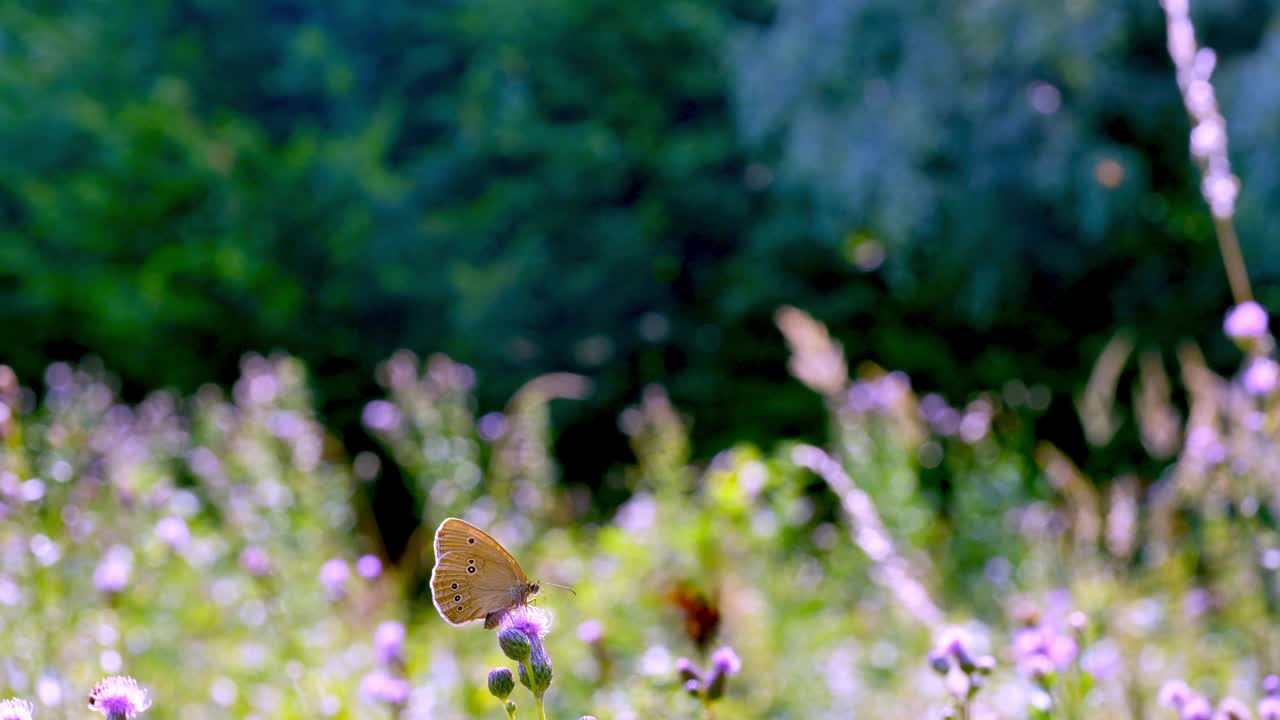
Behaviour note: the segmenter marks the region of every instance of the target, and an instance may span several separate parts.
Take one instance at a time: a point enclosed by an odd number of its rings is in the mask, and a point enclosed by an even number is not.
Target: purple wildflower
[[[403,662],[404,656],[404,643],[406,635],[404,625],[396,621],[387,621],[380,624],[376,629],[374,635],[374,650],[379,662],[386,664],[397,662]]]
[[[95,586],[99,591],[110,594],[116,594],[122,592],[129,583],[132,569],[132,553],[128,548],[121,546],[113,546],[107,552],[95,570],[93,578]]]
[[[1246,704],[1236,698],[1228,697],[1220,701],[1215,717],[1221,720],[1252,720],[1252,712]]]
[[[1202,696],[1194,693],[1180,708],[1180,714],[1181,720],[1212,720],[1213,711],[1211,706],[1207,699]]]
[[[126,676],[110,676],[97,683],[88,697],[88,707],[92,710],[99,712],[111,720],[128,720],[145,711],[152,705],[147,690],[141,687],[134,678]]]
[[[1260,396],[1268,395],[1274,391],[1280,382],[1280,365],[1270,358],[1266,357],[1258,357],[1249,361],[1243,373],[1241,382],[1245,390],[1251,395]]]
[[[401,414],[398,408],[389,401],[381,400],[376,400],[368,403],[363,410],[362,418],[365,425],[376,432],[390,433],[398,429],[401,422]]]
[[[406,703],[412,690],[408,681],[394,676],[382,669],[375,669],[366,674],[360,683],[360,691],[361,695],[372,701],[392,705],[402,705]]]
[[[1023,628],[1015,633],[1013,640],[1013,649],[1016,660],[1026,674],[1033,675],[1043,672],[1044,664],[1035,658],[1043,657],[1047,661],[1052,671],[1062,671],[1068,668],[1077,655],[1078,646],[1074,638],[1060,632],[1050,624],[1042,624],[1037,626]]]
[[[519,630],[529,638],[535,640],[540,640],[545,637],[551,627],[553,619],[550,612],[532,605],[520,605],[508,611],[503,617],[499,629],[500,633],[510,629]]]
[[[577,636],[580,641],[586,644],[595,644],[601,641],[603,630],[601,625],[598,621],[592,620],[587,620],[580,624],[577,629]]]
[[[16,697],[0,701],[0,720],[32,720],[33,705],[28,701]]]
[[[741,661],[734,650],[728,646],[720,648],[713,653],[711,657],[711,662],[712,666],[717,673],[728,676],[732,676],[741,670],[742,666]]]
[[[1280,697],[1270,696],[1260,700],[1257,710],[1260,720],[1280,720]]]
[[[1227,336],[1236,339],[1256,339],[1265,336],[1268,331],[1268,315],[1265,309],[1255,301],[1250,300],[1237,305],[1228,312],[1224,320],[1224,331]]]
[[[697,680],[701,677],[698,669],[693,661],[686,657],[679,657],[675,663],[675,669],[683,682],[687,682],[691,680]]]
[[[324,563],[320,572],[320,579],[325,588],[327,594],[332,598],[337,598],[342,596],[345,590],[345,586],[350,574],[350,569],[346,562],[339,558],[333,558]]]
[[[683,685],[683,687],[687,693],[695,697],[700,697],[701,687],[699,681],[695,679],[689,679]]]
[[[373,579],[377,577],[381,574],[383,567],[381,560],[375,555],[367,554],[360,557],[356,563],[356,570],[357,574],[366,579]]]
[[[175,549],[180,549],[185,547],[190,538],[190,534],[187,524],[180,516],[167,516],[159,521],[155,527],[155,534],[164,543]]]
[[[1280,676],[1272,674],[1265,677],[1262,682],[1263,692],[1265,696],[1276,696],[1280,695]]]
[[[928,660],[929,664],[934,671],[941,675],[945,675],[950,669],[951,664],[949,653],[943,648],[936,647],[931,649],[928,655]]]
[[[1181,709],[1194,694],[1187,684],[1181,679],[1174,679],[1164,682],[1158,693],[1158,702],[1161,706],[1174,709]]]
[[[262,577],[270,573],[271,569],[270,562],[265,550],[256,546],[249,546],[242,551],[239,558],[242,566],[249,574],[255,577]]]

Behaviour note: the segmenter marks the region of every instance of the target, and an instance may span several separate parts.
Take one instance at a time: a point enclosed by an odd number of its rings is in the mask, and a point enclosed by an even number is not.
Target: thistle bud
[[[533,645],[529,658],[529,663],[532,673],[532,690],[538,695],[544,693],[551,683],[553,674],[552,663],[542,644],[538,642]]]
[[[950,669],[950,660],[949,653],[945,650],[941,648],[935,648],[929,652],[928,657],[929,664],[934,671],[940,675],[946,675]]]
[[[688,657],[681,657],[675,661],[675,668],[679,676],[682,683],[691,680],[701,680],[700,675],[696,666]]]
[[[698,680],[690,679],[683,684],[683,689],[691,696],[697,698],[701,697],[701,685]]]
[[[488,676],[488,686],[490,693],[500,700],[505,701],[514,689],[515,682],[513,674],[511,670],[505,667],[499,667],[491,670]]]
[[[513,627],[508,627],[500,632],[498,638],[500,648],[505,655],[512,660],[522,663],[529,659],[531,651],[531,641],[529,636],[520,629]]]
[[[517,708],[515,701],[507,700],[504,706],[509,716],[514,716]]]

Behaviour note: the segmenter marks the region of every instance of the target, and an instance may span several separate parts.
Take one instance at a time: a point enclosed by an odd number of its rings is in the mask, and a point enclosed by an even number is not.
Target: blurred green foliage
[[[584,371],[596,382],[593,398],[576,408],[561,442],[571,478],[593,477],[627,451],[613,429],[616,412],[648,382],[661,380],[698,421],[692,428],[699,455],[732,442],[809,433],[821,416],[818,402],[780,382],[782,355],[769,316],[786,301],[829,321],[854,358],[872,357],[956,398],[1017,376],[1068,393],[1116,326],[1132,327],[1139,343],[1166,349],[1186,334],[1209,338],[1228,299],[1186,149],[1187,128],[1165,54],[1160,8],[1150,1],[952,5],[892,0],[667,0],[621,5],[600,0],[334,3],[123,0],[116,2],[9,2],[0,7],[0,325],[6,361],[31,378],[51,360],[96,353],[133,389],[231,379],[244,351],[288,348],[312,368],[327,421],[350,430],[377,363],[397,347],[443,351],[478,368],[482,405],[494,408],[531,377],[550,370]],[[1280,265],[1263,251],[1275,223],[1277,114],[1275,3],[1268,0],[1206,0],[1195,5],[1204,41],[1219,50],[1224,105],[1244,185],[1239,222],[1251,268],[1264,289]],[[1031,95],[1046,86],[1058,95],[1053,113],[1037,112]],[[1102,164],[1120,173],[1112,188],[1099,181]]]

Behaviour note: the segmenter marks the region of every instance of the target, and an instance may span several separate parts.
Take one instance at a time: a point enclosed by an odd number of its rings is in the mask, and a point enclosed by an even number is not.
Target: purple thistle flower
[[[716,672],[727,676],[731,676],[739,672],[742,667],[741,661],[734,650],[728,646],[724,646],[715,651],[711,657],[711,662],[712,666]]]
[[[679,657],[675,663],[675,669],[679,675],[682,682],[687,682],[691,680],[700,680],[700,674],[698,669],[691,659],[684,657]]]
[[[1224,321],[1224,331],[1227,336],[1234,339],[1256,339],[1265,336],[1268,330],[1268,316],[1266,311],[1261,305],[1254,301],[1246,301],[1235,306],[1226,315]]]
[[[1215,718],[1222,720],[1252,720],[1252,712],[1246,704],[1236,698],[1228,697],[1220,701]]]
[[[366,674],[360,684],[360,694],[371,701],[393,705],[402,705],[407,702],[411,691],[411,687],[408,681],[394,676],[382,669],[375,669]]]
[[[1280,697],[1270,696],[1260,700],[1257,710],[1260,720],[1280,720]]]
[[[95,586],[98,590],[105,593],[114,594],[122,592],[129,583],[132,569],[132,554],[127,547],[115,546],[108,550],[103,559],[95,569],[93,578]]]
[[[155,534],[164,543],[175,549],[180,549],[186,546],[190,538],[190,534],[187,524],[180,516],[167,516],[159,521],[155,527]]]
[[[1245,391],[1252,395],[1263,396],[1271,394],[1280,382],[1280,364],[1268,357],[1258,357],[1249,361],[1242,375],[1241,381]]]
[[[377,432],[388,433],[394,432],[399,428],[401,421],[401,414],[398,408],[389,401],[381,400],[376,400],[368,403],[363,410],[362,417],[363,423],[369,428]]]
[[[928,655],[928,662],[932,669],[941,676],[947,674],[951,666],[950,655],[944,648],[932,648]]]
[[[512,629],[518,630],[532,640],[540,640],[544,638],[551,628],[553,618],[550,612],[532,605],[519,605],[506,613],[500,622],[499,633]]]
[[[377,577],[381,574],[383,568],[382,561],[375,555],[367,554],[360,557],[356,563],[356,573],[365,579],[373,579]]]
[[[1165,682],[1160,689],[1157,696],[1158,702],[1161,706],[1174,709],[1181,709],[1194,694],[1187,684],[1181,679],[1174,679]]]
[[[98,682],[88,696],[88,705],[89,709],[99,712],[111,720],[128,720],[145,711],[152,705],[148,692],[138,684],[134,678],[126,676],[110,676]]]
[[[1212,720],[1213,711],[1211,706],[1207,699],[1197,694],[1193,694],[1180,708],[1180,714],[1181,720]]]
[[[601,641],[603,633],[603,629],[600,623],[594,620],[587,620],[580,624],[577,629],[577,636],[580,641],[586,644],[595,644]]]
[[[33,705],[28,701],[16,697],[0,701],[0,720],[32,720]]]
[[[1272,674],[1265,677],[1262,684],[1264,696],[1275,696],[1280,695],[1280,676]]]
[[[1044,674],[1044,664],[1038,658],[1045,658],[1051,671],[1062,671],[1067,669],[1077,656],[1078,646],[1074,638],[1060,632],[1050,624],[1042,624],[1037,626],[1023,628],[1016,632],[1013,639],[1013,652],[1018,664],[1024,673],[1033,676]]]
[[[374,634],[374,651],[380,663],[387,664],[404,661],[404,656],[403,646],[406,634],[404,625],[396,621],[387,621],[378,625]]]
[[[241,566],[252,576],[257,577],[262,577],[268,575],[271,571],[270,561],[266,553],[262,548],[255,546],[249,546],[242,551],[239,558]]]
[[[699,697],[701,690],[701,686],[698,680],[694,679],[691,679],[686,681],[683,685],[684,690],[693,697]]]
[[[350,569],[346,562],[339,558],[333,558],[324,563],[320,572],[320,580],[330,598],[335,599],[341,597],[345,591],[345,586],[350,574]]]

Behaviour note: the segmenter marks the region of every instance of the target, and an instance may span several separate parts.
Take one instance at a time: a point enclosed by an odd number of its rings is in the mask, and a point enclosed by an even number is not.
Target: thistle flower
[[[679,657],[675,663],[675,668],[682,682],[686,682],[690,680],[699,681],[700,677],[699,671],[693,661],[686,657]]]
[[[1247,705],[1236,698],[1228,697],[1220,701],[1215,718],[1222,720],[1252,720],[1252,713]]]
[[[394,676],[382,669],[375,669],[366,674],[360,683],[360,694],[372,701],[392,705],[402,705],[407,702],[411,691],[411,687],[408,681]]]
[[[396,621],[387,621],[378,625],[374,634],[374,651],[378,661],[384,664],[401,663],[404,659],[404,650],[403,646],[406,635],[404,625]]]
[[[491,694],[501,701],[506,701],[509,696],[514,689],[515,685],[514,676],[510,669],[503,667],[497,667],[490,671],[488,678],[488,688]]]
[[[1250,339],[1256,339],[1264,337],[1268,331],[1268,315],[1265,309],[1255,301],[1250,300],[1234,306],[1225,316],[1223,328],[1226,335],[1235,340]]]
[[[339,558],[333,558],[324,563],[320,572],[320,580],[331,600],[339,598],[345,593],[345,586],[350,574],[350,570],[346,562]]]
[[[598,643],[602,639],[603,631],[601,624],[597,621],[593,620],[587,620],[579,625],[576,632],[578,639],[585,644],[592,645]]]
[[[377,577],[381,574],[383,568],[382,561],[375,555],[367,554],[360,557],[356,563],[356,571],[362,578],[371,580]]]
[[[729,645],[718,649],[712,654],[711,661],[713,668],[716,672],[727,676],[731,676],[739,672],[742,667],[741,661],[734,650]]]
[[[1280,382],[1280,364],[1268,357],[1257,357],[1249,361],[1241,377],[1241,382],[1246,392],[1256,396],[1263,396],[1271,394]]]
[[[936,648],[931,649],[928,655],[928,660],[929,664],[934,671],[940,675],[946,675],[949,671],[951,666],[950,659],[950,654],[942,648]]]
[[[32,720],[33,705],[28,701],[16,697],[0,701],[0,720]]]
[[[1269,696],[1260,701],[1257,708],[1260,720],[1280,720],[1280,697]]]
[[[190,538],[190,534],[187,524],[180,516],[167,516],[158,521],[155,527],[155,535],[164,543],[175,549],[180,549],[186,546]]]
[[[252,576],[257,577],[263,577],[267,575],[271,572],[271,566],[270,561],[266,553],[262,548],[255,546],[249,546],[242,551],[239,558],[241,566]]]
[[[88,708],[102,714],[110,720],[128,720],[147,710],[151,705],[148,691],[140,686],[134,678],[126,676],[110,676],[98,682],[88,696]]]
[[[1157,696],[1158,703],[1164,707],[1180,710],[1194,694],[1188,685],[1182,679],[1174,679],[1165,682],[1160,689]]]
[[[1206,698],[1197,694],[1193,694],[1180,708],[1180,714],[1181,720],[1212,720],[1213,712],[1212,707]]]
[[[499,633],[508,629],[517,629],[531,639],[538,640],[544,639],[551,627],[553,618],[549,611],[530,605],[520,605],[505,613],[499,625]]]
[[[128,548],[121,546],[113,546],[107,552],[95,570],[93,578],[95,587],[101,592],[109,594],[116,594],[122,592],[127,586],[130,579],[132,568],[132,553]]]

